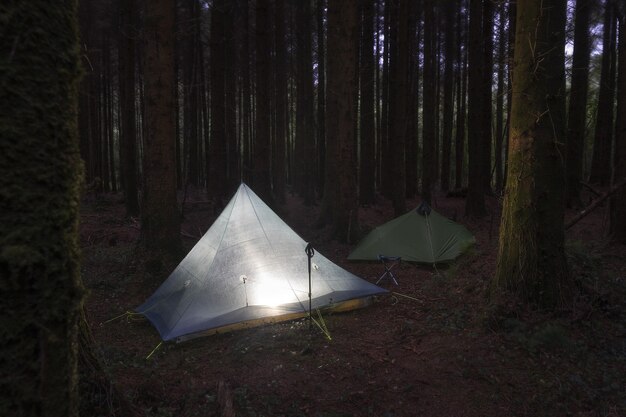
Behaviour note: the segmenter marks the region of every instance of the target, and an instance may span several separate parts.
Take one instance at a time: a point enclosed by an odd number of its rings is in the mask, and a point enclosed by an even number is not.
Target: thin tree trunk
[[[492,116],[493,112],[492,107],[493,99],[492,95],[493,71],[493,0],[484,0],[483,5],[482,36],[483,46],[482,44],[483,59],[482,68],[483,82],[481,95],[483,102],[481,107],[482,117],[481,142],[480,146],[483,153],[481,165],[482,173],[483,188],[482,192],[492,194],[491,179],[492,181],[492,148],[493,144],[492,137]]]
[[[285,204],[286,192],[285,188],[286,182],[285,162],[286,158],[286,144],[288,139],[287,106],[287,102],[288,98],[287,93],[287,52],[285,36],[285,0],[276,0],[275,5],[275,34],[276,60],[275,89],[276,95],[275,99],[276,107],[276,148],[273,153],[274,157],[273,172],[274,195],[279,204]]]
[[[423,102],[423,139],[421,187],[422,199],[430,204],[432,199],[433,176],[436,140],[436,130],[435,119],[437,114],[436,101],[436,91],[435,86],[436,82],[435,43],[434,12],[434,0],[424,0],[424,59]]]
[[[589,182],[601,185],[609,185],[611,173],[611,151],[613,128],[613,119],[615,80],[615,60],[616,18],[612,1],[607,1],[605,7],[602,61],[596,124],[591,169]]]
[[[296,148],[295,153],[297,169],[294,173],[294,187],[303,198],[306,205],[314,204],[315,196],[314,158],[315,150],[314,144],[315,138],[314,107],[312,63],[311,12],[310,1],[296,2],[297,38],[297,94],[296,117]]]
[[[483,166],[485,153],[481,146],[485,145],[483,128],[485,127],[483,109],[485,102],[483,97],[485,81],[483,63],[484,63],[482,37],[482,0],[470,0],[469,13],[470,13],[468,63],[468,149],[469,153],[468,172],[468,190],[466,202],[466,216],[479,217],[486,215],[484,195],[484,170]]]
[[[617,104],[614,157],[614,184],[622,180],[626,179],[626,15],[625,17],[626,10],[622,9],[620,18],[619,29],[618,66],[617,91]],[[610,232],[613,240],[622,244],[626,243],[626,206],[626,189],[622,188],[610,201]]]
[[[495,143],[494,150],[495,156],[494,160],[495,180],[495,188],[497,192],[501,192],[503,181],[502,158],[502,147],[504,131],[504,119],[503,115],[504,111],[504,100],[505,56],[507,39],[505,39],[505,34],[506,2],[499,3],[498,42],[497,75],[496,104],[496,112]]]
[[[390,139],[393,160],[392,167],[393,182],[392,199],[395,215],[399,216],[406,212],[406,173],[405,150],[405,140],[407,129],[407,102],[409,39],[408,27],[409,13],[408,0],[397,0],[397,5],[395,9],[396,19],[398,23],[395,37],[397,54],[393,57],[396,61],[394,65],[393,82],[394,109],[393,118],[393,134]]]
[[[454,107],[454,62],[455,40],[455,30],[454,26],[455,20],[455,15],[454,4],[448,1],[444,6],[445,42],[445,58],[444,81],[444,96],[442,144],[441,185],[442,191],[448,191],[450,187],[450,165],[452,138],[452,130]]]
[[[460,35],[457,44],[457,64],[459,69],[457,72],[457,123],[455,139],[455,189],[461,189],[463,184],[463,166],[465,147],[466,95],[467,89],[467,43],[462,41],[468,37],[462,35],[467,33],[466,17],[459,11],[457,20],[458,32]]]
[[[228,0],[215,0],[211,12],[211,37],[210,44],[211,48],[210,63],[210,101],[211,114],[210,127],[210,141],[208,159],[208,176],[207,181],[209,194],[215,198],[218,206],[222,205],[222,199],[227,198],[226,182],[228,178],[227,165],[227,143],[225,122],[226,118],[225,99],[225,29],[225,10],[227,6]]]
[[[422,1],[411,1],[409,4],[409,40],[410,44],[409,63],[408,111],[407,130],[407,140],[405,145],[406,153],[405,158],[406,164],[406,198],[413,198],[417,192],[418,170],[419,134],[419,116],[420,66],[419,53],[421,38],[421,15]]]
[[[374,39],[374,0],[363,0],[363,10],[362,21],[360,77],[361,81],[361,109],[359,114],[360,118],[360,144],[359,195],[360,203],[368,205],[374,203],[375,197],[375,123],[374,102],[375,72],[373,51]]]
[[[318,143],[317,145],[319,158],[318,161],[317,189],[320,195],[323,194],[324,187],[325,173],[326,137],[325,115],[326,101],[326,81],[325,46],[324,13],[326,0],[317,0],[316,14],[317,16],[317,46],[318,70],[317,123]]]
[[[255,126],[256,131],[254,153],[254,179],[253,183],[255,191],[270,207],[274,205],[271,188],[270,161],[270,80],[271,41],[270,34],[271,30],[270,11],[270,0],[257,0],[256,7],[256,110],[257,114]]]
[[[236,42],[235,34],[236,34],[234,22],[236,5],[234,1],[230,0],[225,3],[225,48],[224,52],[225,64],[224,78],[225,94],[224,98],[225,116],[225,130],[227,161],[227,184],[226,196],[235,191],[240,182],[239,169],[239,155],[236,118],[236,100],[237,92],[236,83],[238,66],[237,65]]]

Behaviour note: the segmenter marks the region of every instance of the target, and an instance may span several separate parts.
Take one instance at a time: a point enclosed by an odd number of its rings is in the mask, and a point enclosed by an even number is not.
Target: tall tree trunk
[[[603,43],[602,64],[597,111],[595,134],[590,176],[589,181],[601,185],[606,185],[610,182],[611,170],[611,154],[613,127],[613,119],[615,80],[615,60],[616,18],[612,1],[606,1],[605,10]]]
[[[314,174],[315,136],[312,60],[311,13],[311,0],[296,2],[297,38],[297,94],[296,117],[296,169],[294,173],[294,185],[296,189],[303,198],[306,205],[312,205],[315,200],[315,178]]]
[[[433,0],[424,0],[424,44],[423,97],[423,136],[421,188],[422,199],[430,204],[432,197],[433,177],[436,140],[436,130],[435,119],[437,114],[435,81],[436,75],[435,71],[437,67],[436,62],[434,9],[435,5]]]
[[[357,28],[358,13],[357,0],[328,0],[328,91],[333,92],[328,96],[327,109],[327,121],[328,137],[333,138],[332,145],[333,156],[327,159],[327,174],[326,181],[334,183],[335,191],[324,196],[333,200],[333,235],[341,241],[354,242],[359,232],[358,215],[358,204],[354,131],[356,117],[354,102],[356,87],[355,77],[356,73],[356,49],[358,37]]]
[[[380,174],[381,178],[380,193],[386,197],[390,197],[391,193],[393,179],[391,175],[390,148],[389,143],[390,106],[391,102],[390,97],[390,70],[391,56],[392,20],[391,16],[392,4],[391,0],[384,1],[383,52],[382,84],[380,140]]]
[[[482,0],[470,0],[469,13],[470,13],[468,63],[468,149],[469,153],[468,170],[468,190],[466,202],[466,216],[479,217],[486,215],[484,195],[484,183],[483,176],[484,172],[483,161],[485,154],[483,149],[484,143],[484,120],[483,107],[485,103],[483,96],[484,92],[483,88],[485,81],[483,63],[482,16]]]
[[[359,195],[360,203],[368,205],[374,203],[375,197],[375,126],[374,99],[375,73],[373,49],[374,41],[374,0],[363,0],[363,9],[362,22],[360,75],[361,83],[361,108],[359,113],[360,119],[360,155],[359,162],[360,166],[359,187]]]
[[[454,4],[448,1],[444,6],[445,42],[445,54],[443,120],[442,143],[441,184],[441,189],[448,192],[450,184],[450,166],[452,135],[452,130],[454,107],[454,63],[455,41],[455,15]]]
[[[79,71],[77,16],[77,3],[73,1],[50,3],[46,1],[14,1],[0,4],[0,25],[3,31],[0,41],[2,81],[0,85],[0,188],[3,192],[0,200],[0,259],[3,293],[0,304],[3,313],[0,322],[3,333],[0,343],[2,374],[0,381],[0,416],[78,416],[79,405],[77,368],[80,313],[84,292],[80,276],[78,234],[78,214],[80,187],[82,178],[77,126]]]
[[[286,180],[285,162],[286,156],[286,144],[288,139],[287,86],[287,50],[285,36],[285,0],[276,0],[275,5],[275,37],[276,59],[275,86],[276,98],[275,96],[276,110],[276,147],[273,153],[273,189],[275,198],[279,204],[285,204],[286,192],[285,188]]]
[[[255,126],[256,130],[254,152],[254,178],[253,183],[255,191],[268,205],[274,206],[271,188],[270,161],[270,79],[271,44],[270,35],[271,28],[270,11],[270,0],[257,0],[256,9],[256,109],[257,116]]]
[[[395,38],[397,54],[394,55],[393,77],[392,88],[394,100],[393,126],[393,133],[390,140],[393,161],[392,166],[393,185],[392,194],[392,199],[395,215],[399,216],[406,212],[406,176],[405,153],[405,140],[407,129],[407,97],[408,75],[409,37],[408,29],[409,11],[408,0],[396,0],[395,17],[398,23]]]
[[[119,54],[120,92],[120,111],[121,124],[120,139],[121,173],[126,211],[129,216],[137,217],[139,213],[139,207],[137,181],[137,155],[136,146],[137,142],[135,108],[135,40],[137,36],[137,27],[138,21],[136,0],[119,0],[120,16],[120,29],[118,50]]]
[[[455,189],[461,189],[463,184],[463,165],[465,149],[466,96],[467,88],[467,43],[462,41],[468,37],[462,35],[467,33],[466,17],[459,11],[457,19],[458,32],[460,36],[457,43],[457,61],[458,69],[456,82],[458,86],[457,93],[457,124],[455,138]]]
[[[224,31],[225,37],[224,60],[225,67],[224,76],[224,87],[225,129],[227,165],[227,169],[226,194],[229,195],[235,191],[239,184],[240,180],[239,154],[236,119],[236,104],[237,90],[236,86],[237,74],[236,34],[234,21],[235,17],[235,9],[236,5],[234,1],[230,0],[225,3],[224,18],[225,29]]]
[[[325,18],[324,13],[326,0],[317,0],[316,12],[317,20],[317,38],[318,78],[317,101],[317,145],[319,158],[317,162],[318,166],[318,174],[317,189],[320,194],[323,194],[325,177],[326,134],[325,120],[326,96],[326,76],[325,53],[325,35],[324,24]]]
[[[626,178],[626,14],[626,10],[622,9],[620,17],[619,28],[618,76],[617,83],[617,108],[616,121],[614,159],[614,184]],[[610,202],[610,231],[612,239],[617,242],[624,244],[626,243],[626,206],[626,190],[623,186],[622,189],[616,193]]]
[[[492,175],[492,113],[492,104],[493,100],[492,96],[493,70],[493,0],[484,0],[483,5],[482,36],[482,47],[483,57],[482,70],[483,82],[481,95],[483,102],[481,109],[482,124],[480,148],[483,153],[481,166],[483,186],[483,193],[492,193],[491,183]]]
[[[174,2],[170,0],[154,0],[144,11],[144,29],[145,33],[144,56],[144,76],[145,94],[143,171],[144,183],[142,197],[141,238],[145,247],[152,250],[154,259],[160,259],[164,255],[172,260],[177,260],[181,248],[180,233],[180,216],[177,204],[175,136],[174,81],[175,81],[173,48],[174,36],[173,18],[174,14]]]
[[[241,0],[242,16],[242,38],[241,57],[240,61],[241,65],[242,79],[243,122],[242,141],[243,154],[242,159],[243,167],[242,172],[244,181],[250,182],[252,179],[251,173],[252,167],[252,131],[252,108],[251,91],[250,54],[250,41],[249,4],[248,0]]]
[[[497,267],[491,290],[509,292],[530,303],[545,307],[569,305],[572,301],[573,283],[569,273],[564,250],[564,190],[565,180],[562,161],[562,146],[565,133],[565,84],[564,63],[566,0],[528,0],[518,4],[511,120],[511,139],[509,151],[509,173],[501,221]]]
[[[406,164],[406,198],[413,198],[417,192],[418,172],[419,126],[419,114],[420,68],[419,51],[420,47],[422,26],[420,22],[421,18],[422,1],[411,1],[409,4],[409,49],[409,87],[407,117],[407,138],[405,146],[406,152],[405,158]]]
[[[222,201],[228,194],[226,183],[228,177],[227,152],[225,94],[225,19],[225,10],[227,6],[228,0],[215,0],[211,12],[211,37],[210,44],[211,48],[210,63],[210,101],[211,115],[210,142],[208,158],[208,176],[207,180],[209,193],[216,197],[216,205],[221,205]]]
[[[501,192],[503,183],[502,156],[502,147],[504,131],[504,96],[505,60],[506,46],[508,39],[505,38],[506,4],[504,1],[499,4],[498,39],[497,78],[496,101],[496,114],[495,141],[494,150],[495,156],[494,160],[495,180],[495,188],[497,192]]]
[[[512,96],[513,74],[514,58],[515,36],[516,26],[517,2],[510,2],[508,5],[508,17],[509,21],[508,40],[508,53],[507,66],[508,70],[507,105],[507,116],[506,129],[507,133],[505,136],[503,145],[504,151],[504,164],[503,187],[506,187],[508,168],[508,147],[510,135],[510,117],[512,106]]]
[[[586,131],[587,100],[590,54],[589,24],[591,7],[589,0],[576,0],[574,43],[570,96],[568,118],[566,172],[567,173],[566,202],[568,207],[581,207],[582,203],[580,194],[583,171],[583,153]]]

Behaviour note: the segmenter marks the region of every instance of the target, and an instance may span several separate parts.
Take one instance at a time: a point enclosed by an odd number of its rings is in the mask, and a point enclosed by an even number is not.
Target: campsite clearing
[[[83,250],[83,278],[89,290],[86,311],[104,367],[122,392],[148,416],[219,416],[218,383],[228,387],[238,416],[504,416],[570,415],[579,416],[616,416],[626,414],[626,395],[622,386],[626,369],[626,248],[608,245],[602,237],[604,209],[585,218],[569,232],[568,254],[583,294],[574,310],[549,315],[513,306],[506,301],[493,308],[486,303],[485,291],[494,270],[499,217],[498,200],[488,200],[492,215],[478,221],[467,221],[462,217],[464,200],[439,197],[433,205],[439,213],[463,223],[476,238],[476,245],[454,263],[438,270],[403,262],[394,271],[400,284],[380,283],[393,293],[381,296],[370,307],[346,313],[323,316],[332,340],[310,328],[304,319],[162,345],[149,360],[144,359],[162,339],[149,321],[131,316],[104,323],[141,303],[162,283],[176,265],[145,264],[135,242],[138,232],[135,222],[125,219],[118,195],[84,202],[80,237]],[[319,207],[305,207],[298,198],[292,197],[279,214],[304,240],[311,241],[330,261],[373,283],[383,270],[381,263],[350,262],[345,259],[354,247],[329,240],[327,229],[313,229]],[[216,219],[200,194],[190,195],[183,226],[188,250]],[[393,218],[390,204],[361,209],[361,221],[369,230]],[[419,201],[411,201],[409,207],[416,207]]]

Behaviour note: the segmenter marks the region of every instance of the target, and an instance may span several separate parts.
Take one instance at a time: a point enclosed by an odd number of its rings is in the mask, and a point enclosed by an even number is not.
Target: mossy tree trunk
[[[69,0],[52,3],[40,1],[9,1],[0,3],[0,25],[4,34],[0,38],[0,178],[0,288],[1,292],[0,347],[0,416],[77,416],[79,401],[77,388],[78,334],[83,292],[79,269],[77,231],[79,196],[82,173],[77,131],[79,56],[77,24],[77,1]]]
[[[180,216],[177,204],[176,144],[174,94],[174,0],[157,0],[145,6],[144,15],[144,96],[145,96],[143,182],[141,238],[145,247],[155,252],[155,256],[168,255],[173,261],[178,257],[181,245],[180,238]]]
[[[566,0],[528,0],[518,4],[514,61],[512,105],[510,125],[509,170],[501,222],[497,269],[492,284],[492,295],[501,291],[513,294],[526,302],[548,308],[567,305],[572,301],[572,283],[564,251],[564,193],[563,148],[565,129],[565,87],[564,60]]]

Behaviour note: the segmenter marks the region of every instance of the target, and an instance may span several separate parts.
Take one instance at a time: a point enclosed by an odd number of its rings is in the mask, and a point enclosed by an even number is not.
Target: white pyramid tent
[[[234,325],[239,327],[300,317],[308,313],[309,301],[308,257],[305,251],[306,243],[285,223],[246,185],[242,184],[216,221],[167,279],[145,303],[135,310],[149,319],[159,332],[163,340],[183,340]],[[343,310],[360,307],[371,295],[386,292],[381,288],[373,285],[336,265],[317,252],[312,259],[312,307]]]

